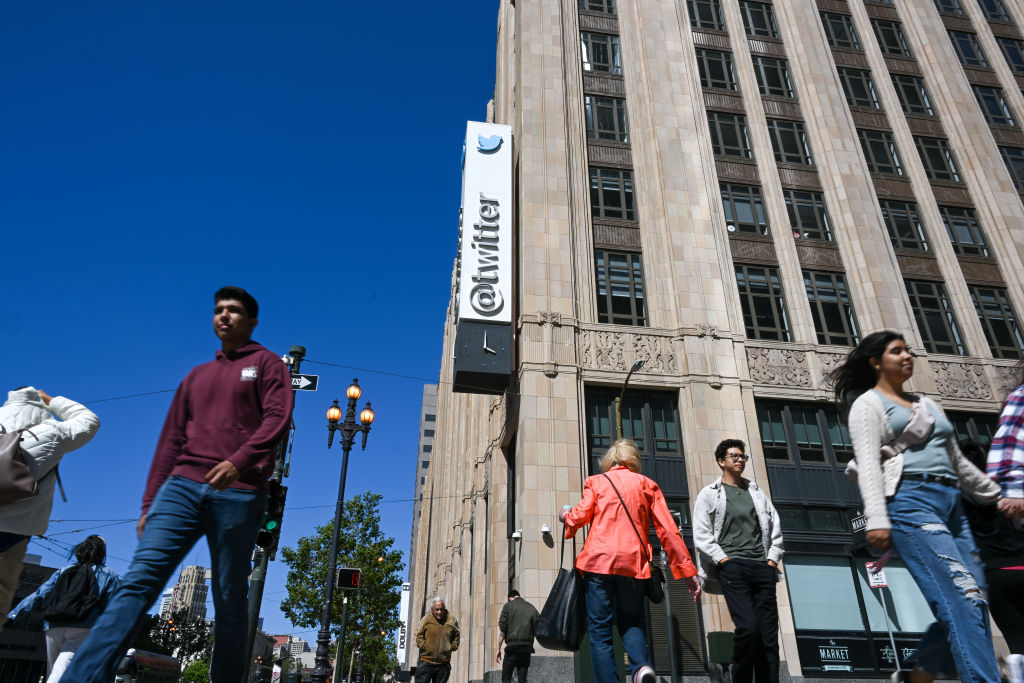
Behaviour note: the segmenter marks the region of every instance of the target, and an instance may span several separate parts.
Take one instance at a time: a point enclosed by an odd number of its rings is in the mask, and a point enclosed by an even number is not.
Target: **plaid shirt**
[[[1001,485],[1004,498],[1024,498],[1024,385],[1021,385],[1007,397],[1000,416],[998,428],[990,448],[987,463],[987,475]]]

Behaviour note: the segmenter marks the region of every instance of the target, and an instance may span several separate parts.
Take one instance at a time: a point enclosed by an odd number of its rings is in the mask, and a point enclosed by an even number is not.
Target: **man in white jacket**
[[[779,516],[771,502],[755,483],[742,477],[748,458],[743,440],[727,439],[719,444],[714,455],[722,470],[722,477],[700,491],[695,503],[693,525],[699,575],[707,593],[723,593],[735,627],[732,678],[735,683],[779,683],[778,615],[776,585],[781,575],[777,568],[784,552]]]
[[[38,484],[38,491],[35,496],[13,503],[0,506],[0,630],[6,622],[12,599],[18,585],[26,549],[31,536],[45,534],[50,516],[56,479],[53,472],[65,454],[85,445],[99,429],[99,421],[96,415],[80,404],[62,396],[52,397],[45,392],[31,387],[23,387],[9,392],[7,400],[0,409],[0,423],[6,431],[27,430],[22,434],[21,448]]]

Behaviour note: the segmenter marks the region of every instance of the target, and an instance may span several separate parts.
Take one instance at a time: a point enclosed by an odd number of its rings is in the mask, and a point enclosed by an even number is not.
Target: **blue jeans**
[[[239,683],[246,668],[247,599],[251,557],[258,525],[265,510],[265,494],[249,490],[229,489],[220,492],[208,485],[175,476],[165,482],[155,498],[147,515],[143,534],[124,580],[76,654],[62,680],[78,683],[107,683],[114,679],[114,669],[129,647],[141,618],[153,604],[175,570],[202,535],[206,536],[212,562],[212,594],[215,610],[215,643],[210,679],[215,683]]]
[[[984,570],[972,535],[962,509],[959,490],[936,483],[904,480],[887,506],[892,526],[892,541],[938,621],[929,627],[911,658],[922,670],[931,674],[959,675],[963,683],[1000,682],[992,641],[985,597]]]
[[[613,621],[618,627],[630,664],[630,676],[641,666],[650,664],[645,631],[645,616],[644,612],[645,586],[642,580],[622,576],[584,572],[586,584],[586,603],[592,663],[595,683],[620,683],[613,648]]]

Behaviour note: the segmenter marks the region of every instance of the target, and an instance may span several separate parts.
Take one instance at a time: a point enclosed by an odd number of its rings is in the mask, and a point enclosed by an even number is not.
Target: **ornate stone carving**
[[[994,366],[996,377],[996,391],[998,392],[997,399],[1002,399],[1011,391],[1019,385],[1020,376],[1015,366]]]
[[[822,379],[824,387],[831,390],[834,384],[829,378],[830,374],[842,364],[846,358],[846,354],[828,353],[819,353],[817,355],[822,371]]]
[[[929,363],[935,375],[936,386],[939,392],[943,397],[988,400],[993,399],[992,391],[984,372],[984,366],[964,363],[936,361]]]
[[[553,311],[540,311],[539,316],[541,322],[556,325],[561,325],[561,314]]]
[[[801,387],[811,387],[811,382],[806,353],[802,351],[754,347],[748,346],[746,350],[749,369],[751,377],[757,383],[780,386]]]
[[[704,337],[710,337],[714,339],[720,338],[720,332],[718,327],[710,324],[699,324],[698,327],[699,336]]]
[[[663,374],[678,374],[678,364],[675,357],[672,353],[670,338],[645,335],[635,335],[633,339],[633,354],[635,359],[642,359],[646,361],[644,371]]]
[[[596,369],[621,370],[625,371],[627,369],[624,352],[625,340],[623,333],[585,330],[582,335],[582,357],[584,367]]]

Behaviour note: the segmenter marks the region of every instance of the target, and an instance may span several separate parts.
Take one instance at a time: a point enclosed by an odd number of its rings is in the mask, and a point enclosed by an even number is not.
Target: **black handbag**
[[[560,568],[535,626],[535,636],[540,645],[549,650],[576,652],[580,647],[586,627],[585,598],[585,581],[574,566],[566,569],[562,566],[565,546],[565,535],[563,529],[561,548]],[[575,539],[573,539],[573,556],[575,559]]]
[[[664,599],[664,589],[665,579],[664,574],[660,567],[653,564],[642,539],[623,499],[610,476],[603,473],[615,491],[637,537],[644,557],[650,569],[651,577],[645,580],[645,595],[652,604],[660,604]]]

